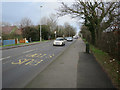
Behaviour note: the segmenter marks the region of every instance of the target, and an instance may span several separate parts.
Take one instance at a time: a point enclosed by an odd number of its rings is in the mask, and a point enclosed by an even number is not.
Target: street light
[[[40,43],[42,38],[41,37],[41,21],[40,24]],[[40,5],[40,13],[41,11],[42,5],[41,7]],[[40,18],[41,20],[41,16],[40,14]]]

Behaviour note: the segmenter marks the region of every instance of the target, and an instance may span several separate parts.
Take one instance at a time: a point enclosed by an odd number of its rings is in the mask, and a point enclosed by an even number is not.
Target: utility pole
[[[70,27],[69,29],[69,38],[70,36]]]
[[[40,43],[42,39],[42,36],[41,36],[41,22],[40,22]],[[42,6],[40,6],[40,12],[41,12],[41,8],[42,8]],[[40,19],[41,19],[41,15],[40,15]],[[41,13],[40,13],[41,14]]]

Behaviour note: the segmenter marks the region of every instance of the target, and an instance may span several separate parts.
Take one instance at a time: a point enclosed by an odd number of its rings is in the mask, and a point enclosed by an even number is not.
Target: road
[[[29,82],[34,78],[36,77],[38,73],[39,73],[43,70],[57,57],[68,47],[73,43],[75,42],[75,40],[72,42],[66,42],[66,45],[64,46],[53,46],[53,41],[49,41],[40,43],[41,44],[34,45],[23,47],[16,48],[5,50],[2,51],[2,59],[0,59],[1,62],[2,60],[2,87],[5,88],[22,88]]]

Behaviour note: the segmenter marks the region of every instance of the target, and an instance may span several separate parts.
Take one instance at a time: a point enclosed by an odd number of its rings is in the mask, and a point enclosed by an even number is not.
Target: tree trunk
[[[95,31],[93,29],[91,33],[92,40],[92,44],[95,45],[96,39],[95,35]]]

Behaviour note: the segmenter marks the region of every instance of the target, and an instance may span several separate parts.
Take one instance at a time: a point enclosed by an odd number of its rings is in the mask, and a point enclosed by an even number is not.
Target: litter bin
[[[86,53],[89,53],[89,45],[90,44],[86,43]]]

